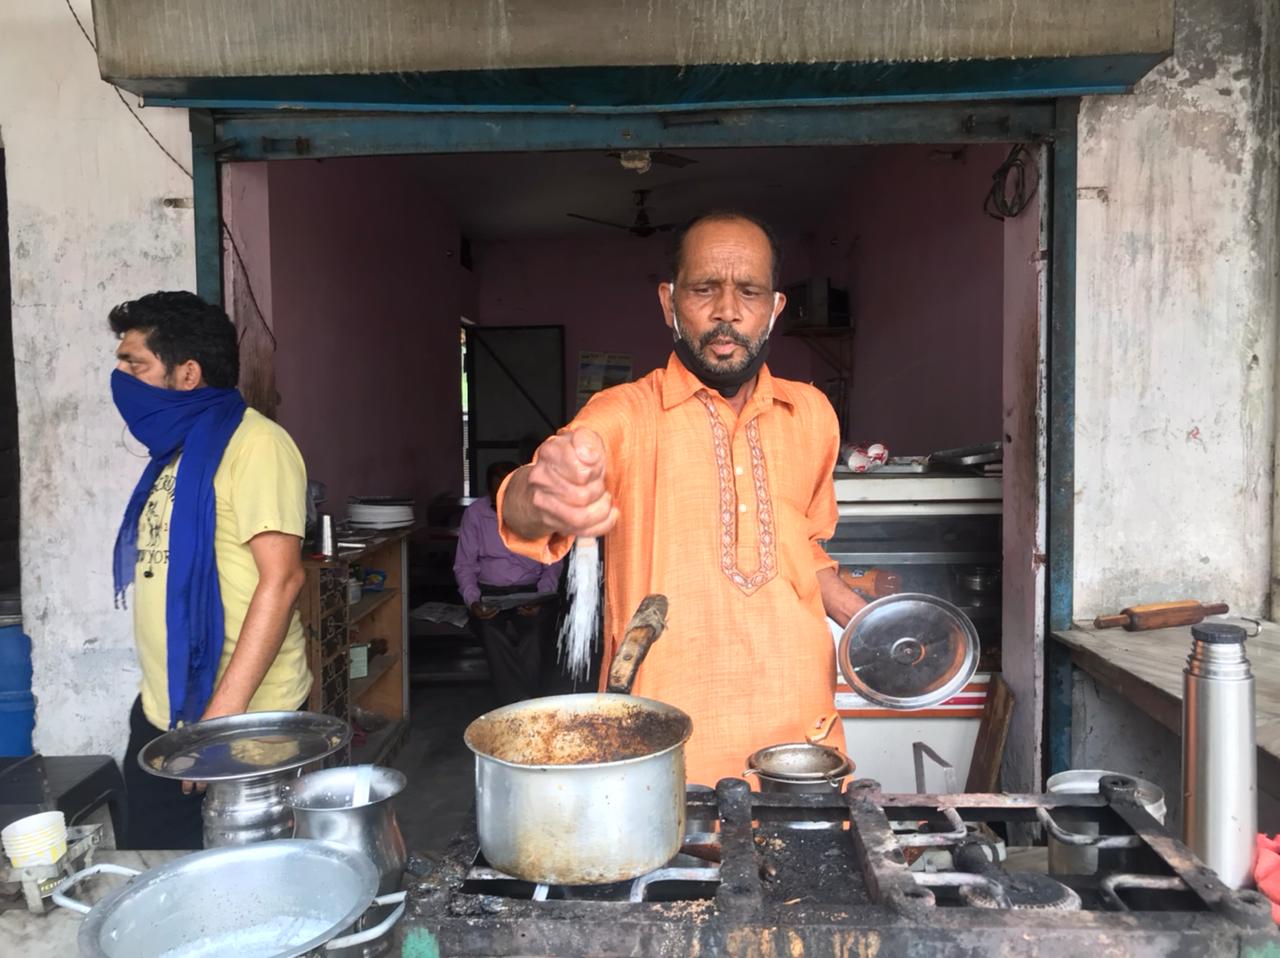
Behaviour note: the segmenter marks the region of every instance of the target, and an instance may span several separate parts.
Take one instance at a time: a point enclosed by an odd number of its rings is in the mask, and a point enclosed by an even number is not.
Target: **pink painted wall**
[[[657,285],[667,279],[666,237],[641,239],[624,235],[616,237],[602,232],[601,237],[483,243],[476,247],[477,321],[484,325],[560,324],[565,327],[567,412],[576,412],[577,366],[580,351],[602,351],[632,355],[634,379],[666,363],[672,342],[657,300]],[[770,369],[781,377],[810,381],[813,375],[812,356],[805,344],[779,336],[771,344]],[[807,274],[807,249],[800,243],[784,243],[784,281]]]
[[[265,164],[228,193],[242,211],[233,226],[244,248],[262,249],[261,230],[269,230],[269,282],[258,263],[250,263],[255,289],[278,339],[274,365],[281,423],[296,437],[312,476],[329,484],[331,510],[342,514],[348,494],[413,495],[423,503],[441,492],[462,489],[458,332],[461,315],[486,325],[562,324],[566,335],[566,409],[574,412],[578,353],[585,350],[630,353],[636,377],[666,362],[671,344],[656,301],[656,285],[666,277],[665,239],[621,236],[477,243],[474,273],[460,269],[455,217],[408,164],[395,157]],[[916,146],[870,151],[845,196],[833,198],[832,215],[813,235],[784,241],[784,283],[822,274],[850,289],[856,326],[850,438],[882,440],[900,455],[999,438],[1001,429],[1002,225],[982,214],[982,201],[1005,147],[969,148],[959,160]],[[779,336],[772,345],[770,365],[778,375],[810,382],[828,373],[803,342]],[[264,195],[261,173],[266,172],[269,217],[251,209]]]
[[[328,509],[343,516],[348,495],[408,495],[417,498],[421,515],[429,498],[447,490],[461,491],[459,320],[472,304],[471,277],[458,263],[459,233],[452,214],[413,172],[413,166],[388,158],[270,163],[270,213],[273,322],[277,338],[276,377],[281,400],[278,418],[298,442],[311,476],[328,484]]]
[[[1005,160],[1007,146],[968,147],[956,160],[943,148],[907,146],[870,150],[847,194],[833,205],[833,213],[812,237],[811,255],[814,272],[850,289],[855,328],[855,362],[850,405],[850,438],[885,442],[893,454],[912,455],[1001,438],[1002,337],[1004,244],[1002,224],[981,211],[993,171]]]

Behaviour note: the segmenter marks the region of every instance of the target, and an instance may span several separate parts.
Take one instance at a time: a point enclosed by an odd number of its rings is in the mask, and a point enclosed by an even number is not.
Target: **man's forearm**
[[[824,609],[827,615],[843,628],[858,610],[867,603],[841,580],[836,569],[828,568],[818,572],[818,578]]]
[[[252,597],[232,657],[209,702],[203,718],[210,718],[241,713],[247,710],[254,695],[278,654],[288,629],[303,579],[296,575],[278,580],[261,580]]]
[[[514,471],[508,479],[503,495],[502,510],[502,521],[506,527],[524,539],[536,540],[548,535],[551,531],[541,520],[534,507],[532,499],[532,489],[528,482],[528,476],[531,466],[525,465]]]

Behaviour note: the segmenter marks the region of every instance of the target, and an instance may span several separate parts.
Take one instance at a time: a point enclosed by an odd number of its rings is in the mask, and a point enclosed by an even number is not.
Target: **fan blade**
[[[680,224],[667,224],[651,225],[645,224],[632,226],[629,231],[632,235],[643,238],[646,238],[656,233],[666,232],[675,228]]]
[[[630,224],[623,224],[604,220],[580,214],[570,212],[565,215],[589,222],[621,229],[630,229]]]
[[[696,164],[698,160],[670,152],[658,150],[650,153],[650,160],[654,163],[658,163],[678,168],[682,168],[686,166]]]

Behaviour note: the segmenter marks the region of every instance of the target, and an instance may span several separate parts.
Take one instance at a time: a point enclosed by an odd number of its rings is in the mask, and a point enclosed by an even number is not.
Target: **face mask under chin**
[[[682,364],[705,385],[716,390],[727,400],[736,396],[741,386],[756,376],[766,359],[769,351],[768,332],[758,345],[756,351],[742,367],[731,371],[709,367],[699,351],[695,350],[688,342],[676,319],[675,351]]]

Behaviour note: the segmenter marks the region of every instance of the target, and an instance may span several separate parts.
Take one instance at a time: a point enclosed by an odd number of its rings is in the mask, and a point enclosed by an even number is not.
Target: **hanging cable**
[[[111,84],[111,89],[133,118],[142,128],[146,134],[168,159],[189,178],[193,177],[191,171],[162,143],[129,103],[119,89]],[[71,3],[71,0],[64,0],[69,11],[84,38],[96,55],[97,49],[94,40],[90,36]]]
[[[1038,183],[1036,173],[1028,173],[1036,169],[1035,157],[1023,144],[1014,145],[1004,162],[992,175],[993,183],[984,201],[983,209],[986,214],[996,219],[1015,218],[1024,211],[1034,197]]]
[[[227,225],[219,216],[222,232],[234,255],[241,272],[247,292],[257,318],[271,342],[273,351],[277,348],[277,340],[260,307],[254,290],[249,272],[235,238]],[[150,139],[170,161],[190,179],[193,179],[192,171],[175,156],[159,139],[138,113],[130,104],[118,88],[109,84],[113,92]],[[81,34],[96,55],[98,48],[69,0],[63,0]]]

